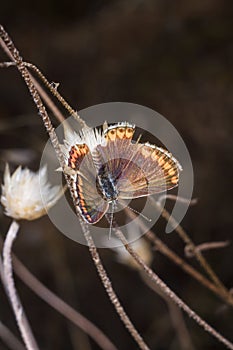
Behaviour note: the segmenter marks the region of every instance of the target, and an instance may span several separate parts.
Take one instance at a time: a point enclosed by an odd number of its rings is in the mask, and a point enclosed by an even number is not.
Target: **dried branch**
[[[126,249],[137,262],[141,267],[146,274],[150,279],[153,282],[157,285],[164,294],[168,297],[181,309],[200,326],[207,332],[214,337],[221,343],[223,344],[229,349],[233,350],[233,343],[232,343],[224,337],[212,327],[205,321],[194,311],[179,297],[161,280],[157,274],[148,267],[137,253],[133,250],[128,242],[120,230],[114,227],[115,234],[120,240]]]
[[[7,54],[15,62],[22,77],[25,81],[32,96],[34,102],[37,107],[44,124],[48,133],[60,164],[64,169],[64,160],[57,137],[48,115],[37,90],[34,85],[30,77],[30,75],[22,59],[9,36],[1,25],[0,28],[0,36],[1,40],[0,43]],[[121,319],[125,326],[129,331],[132,336],[142,350],[149,350],[149,349],[125,312],[111,285],[111,283],[103,266],[93,240],[89,231],[80,217],[80,216],[77,210],[77,215],[80,219],[81,226],[89,248],[93,261],[94,262],[102,282],[109,296],[110,300],[113,304]],[[75,205],[75,198],[71,184],[70,177],[64,173],[73,201]]]
[[[151,202],[153,205],[161,214],[167,221],[169,220],[174,229],[178,234],[185,244],[192,248],[196,258],[200,264],[212,280],[222,291],[225,295],[226,299],[231,299],[231,298],[228,291],[221,281],[220,281],[218,277],[209,264],[200,251],[196,250],[196,246],[188,235],[184,230],[178,223],[170,214],[167,210],[163,208],[159,202],[152,198],[150,198]]]
[[[213,292],[225,302],[232,306],[233,306],[233,299],[231,294],[229,290],[229,295],[228,299],[223,291],[220,288],[210,281],[204,276],[184,260],[180,257],[172,250],[162,241],[157,237],[155,233],[150,230],[147,230],[146,224],[141,220],[139,220],[139,225],[143,231],[147,231],[145,234],[146,239],[151,242],[154,246],[156,250],[157,250],[182,269],[192,277],[202,284],[203,286],[207,288]],[[130,218],[134,219],[136,215],[132,211],[127,208],[124,208],[127,214]]]
[[[230,245],[230,241],[219,241],[217,242],[206,242],[196,246],[194,250],[203,251],[215,249],[224,248]],[[192,247],[191,247],[188,245],[186,245],[185,248],[185,253],[186,257],[190,258],[195,256],[195,254],[193,251]]]

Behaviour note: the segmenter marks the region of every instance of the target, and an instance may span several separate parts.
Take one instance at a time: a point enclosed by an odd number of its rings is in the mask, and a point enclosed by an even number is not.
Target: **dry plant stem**
[[[209,288],[213,292],[225,302],[226,302],[233,306],[233,301],[230,297],[230,291],[227,299],[224,292],[220,288],[210,281],[204,276],[184,260],[181,258],[174,252],[163,242],[150,230],[148,230],[145,235],[148,241],[150,241],[160,253],[167,257],[170,260],[177,265],[187,273],[199,282],[205,287]],[[134,219],[136,215],[132,211],[125,207],[127,214],[130,218]],[[140,219],[139,224],[143,231],[147,231],[147,226]]]
[[[3,49],[8,56],[15,62],[17,67],[29,90],[34,102],[37,107],[46,129],[49,135],[51,141],[54,148],[60,164],[64,167],[64,162],[63,155],[60,148],[59,142],[53,127],[46,110],[43,104],[39,94],[32,81],[29,73],[18,51],[15,47],[12,41],[2,26],[0,24],[0,43]]]
[[[144,272],[140,272],[141,277],[146,284],[150,288],[157,294],[166,302],[169,312],[172,324],[175,331],[176,331],[177,337],[179,341],[181,350],[194,350],[194,348],[187,328],[184,319],[182,312],[178,306],[174,304],[172,300],[168,297],[160,290],[158,286],[153,283],[147,276]]]
[[[80,218],[80,221],[84,234],[86,240],[93,260],[95,264],[96,268],[104,286],[109,297],[117,312],[125,326],[128,330],[139,346],[143,350],[149,350],[149,348],[135,328],[131,321],[125,312],[116,294],[113,289],[111,282],[101,262],[100,257],[96,248],[93,240],[90,234],[89,229],[86,223],[84,223]]]
[[[26,62],[25,63],[26,66],[34,71],[42,81],[45,85],[57,99],[69,113],[69,114],[74,116],[79,123],[80,123],[81,127],[86,127],[87,125],[86,123],[77,113],[67,102],[61,95],[57,90],[57,88],[52,85],[38,68],[34,65],[30,63]]]
[[[181,258],[174,252],[151,231],[148,231],[145,235],[145,236],[155,247],[158,251],[169,259],[177,265],[187,273],[194,278],[204,286],[211,290],[213,292],[225,302],[229,303],[232,307],[233,305],[233,304],[229,297],[227,299],[225,293],[223,293],[221,289],[205,277],[184,260]]]
[[[52,307],[69,320],[75,325],[81,329],[87,334],[99,345],[101,349],[108,350],[117,350],[114,344],[107,338],[103,332],[87,319],[77,311],[75,310],[55,294],[40,282],[15,256],[13,259],[14,270],[17,275],[31,290]]]
[[[0,337],[5,344],[6,344],[9,349],[14,350],[25,350],[25,348],[24,346],[9,329],[0,321]]]
[[[230,241],[219,241],[217,242],[206,242],[199,245],[197,245],[195,249],[198,251],[203,251],[215,249],[224,248],[230,245]],[[185,253],[186,257],[190,257],[188,258],[195,256],[193,250],[189,248],[191,247],[187,245],[185,248]]]
[[[48,133],[58,158],[60,165],[64,168],[64,160],[57,137],[48,115],[46,110],[36,89],[30,78],[29,72],[25,66],[23,61],[18,51],[15,47],[12,41],[2,26],[0,26],[0,37],[1,39],[0,43],[5,51],[8,55],[17,65],[18,69],[26,83],[41,117]],[[139,346],[143,350],[149,350],[148,346],[145,343],[142,338],[133,325],[120,303],[111,285],[111,283],[102,264],[98,253],[93,240],[87,228],[84,223],[80,218],[82,228],[89,247],[90,252],[97,269],[101,278],[102,282],[108,293],[109,297],[125,326],[128,330]],[[75,199],[71,184],[68,175],[64,174],[73,200],[75,205]],[[77,213],[77,214],[79,218],[79,213]]]
[[[44,84],[57,99],[69,113],[70,115],[74,116],[79,123],[80,123],[81,127],[86,127],[87,125],[86,123],[77,113],[60,94],[57,89],[54,85],[50,83],[40,70],[34,65],[30,63],[26,62],[24,62],[24,66],[34,71]],[[40,95],[43,99],[44,101],[50,109],[60,122],[63,122],[65,119],[59,110],[55,105],[51,103],[51,99],[49,98],[48,97],[44,90],[40,88],[40,86],[36,80],[30,75],[34,85],[35,85]],[[5,68],[16,66],[16,62],[2,62],[1,64],[0,62],[0,67]]]
[[[162,207],[159,202],[155,201],[152,197],[150,199],[152,203],[161,214],[168,222],[169,219],[172,225],[173,225],[174,229],[178,234],[180,237],[184,242],[186,244],[192,249],[195,256],[200,264],[212,280],[225,294],[226,298],[229,298],[229,294],[228,291],[222,283],[202,254],[201,252],[195,249],[196,247],[195,245],[184,230],[176,221],[170,214],[167,210]]]
[[[19,278],[37,295],[52,307],[55,309],[74,324],[81,329],[87,334],[99,345],[101,349],[106,350],[118,350],[115,346],[103,332],[91,322],[65,302],[45,286],[34,276],[16,256],[12,253],[14,271]],[[3,266],[0,259],[0,273],[1,279],[4,275]],[[3,243],[0,236],[0,247],[2,247]]]
[[[19,225],[14,221],[13,221],[8,231],[3,247],[3,259],[4,277],[4,281],[8,296],[12,306],[18,326],[20,330],[25,345],[28,350],[37,350],[39,349],[37,345],[34,337],[31,330],[25,314],[21,303],[16,290],[13,278],[12,265],[11,252],[13,243],[17,236]]]
[[[195,312],[186,304],[183,301],[183,300],[176,295],[159,277],[155,272],[151,270],[134,250],[133,250],[120,230],[114,227],[115,234],[121,241],[126,249],[142,268],[143,270],[150,279],[152,281],[157,285],[164,294],[168,297],[180,308],[201,327],[210,334],[217,339],[220,343],[224,344],[227,348],[233,350],[233,345],[230,341],[225,338],[205,321]]]

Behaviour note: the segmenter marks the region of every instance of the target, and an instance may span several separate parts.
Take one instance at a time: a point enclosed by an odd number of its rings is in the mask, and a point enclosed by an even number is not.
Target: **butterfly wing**
[[[76,204],[79,211],[82,217],[87,223],[94,224],[98,222],[104,215],[108,209],[108,203],[102,198],[101,194],[97,191],[96,182],[96,169],[93,162],[92,156],[87,145],[85,144],[77,144],[71,148],[68,161],[68,166],[76,173],[70,176],[72,185],[73,192],[76,200]]]
[[[131,144],[132,152],[134,155],[128,166],[123,171],[118,181],[117,185],[119,192],[119,198],[126,199],[130,199],[145,196],[162,192],[172,189],[178,185],[179,177],[179,172],[181,171],[181,167],[177,160],[167,151],[163,149],[147,143],[148,144]]]
[[[167,151],[161,148],[148,144],[132,143],[132,139],[134,132],[134,126],[127,123],[120,123],[107,128],[105,133],[106,141],[105,145],[98,145],[97,148],[102,157],[105,166],[113,179],[118,190],[118,197],[124,199],[130,199],[149,195],[165,191],[177,186],[179,178],[179,172],[181,168],[177,160]]]

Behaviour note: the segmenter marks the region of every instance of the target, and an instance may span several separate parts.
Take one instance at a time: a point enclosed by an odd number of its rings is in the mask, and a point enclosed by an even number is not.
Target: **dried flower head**
[[[6,215],[16,219],[34,220],[46,214],[46,210],[53,206],[61,196],[61,190],[59,186],[52,187],[47,178],[47,170],[46,166],[42,167],[36,174],[28,169],[22,169],[20,165],[11,176],[10,173],[8,164],[6,164],[4,176],[4,182],[2,186],[1,204],[4,206]],[[42,198],[46,198],[46,203],[43,203]]]

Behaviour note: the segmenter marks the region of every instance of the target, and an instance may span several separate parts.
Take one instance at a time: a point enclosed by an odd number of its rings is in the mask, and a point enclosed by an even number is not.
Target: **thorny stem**
[[[58,158],[60,165],[64,168],[64,160],[57,137],[48,115],[46,110],[42,102],[37,90],[32,82],[28,71],[24,64],[24,63],[12,41],[2,26],[0,24],[0,38],[2,39],[0,42],[4,50],[13,61],[16,62],[18,69],[26,83],[33,98],[34,102],[38,109],[41,117],[48,133]],[[81,218],[80,218],[81,226],[88,244],[91,255],[94,263],[101,278],[101,280],[105,288],[108,293],[109,297],[125,326],[129,331],[132,336],[142,350],[149,350],[148,346],[145,343],[137,331],[122,307],[119,300],[116,295],[111,285],[111,283],[103,266],[93,240],[88,229],[83,225],[85,225]],[[76,203],[69,176],[64,173],[74,204]],[[78,217],[80,217],[78,212],[77,213]]]
[[[4,280],[4,285],[7,291],[7,294],[11,303],[16,319],[19,328],[25,345],[28,350],[39,350],[31,330],[16,290],[13,278],[12,264],[11,253],[13,243],[17,236],[19,225],[14,221],[13,221],[8,231],[3,247],[3,258]]]
[[[123,244],[125,248],[130,254],[139,264],[150,279],[152,281],[158,286],[163,293],[167,296],[180,308],[201,327],[229,349],[233,350],[233,345],[230,341],[225,338],[205,321],[195,312],[179,297],[162,281],[156,273],[149,268],[135,251],[131,247],[126,239],[120,230],[115,227],[114,229],[116,236],[120,239]]]
[[[200,264],[212,280],[222,291],[225,295],[226,298],[229,299],[229,295],[228,291],[211,267],[202,254],[201,251],[196,250],[196,246],[184,230],[178,223],[170,214],[166,209],[162,207],[160,203],[156,201],[152,198],[150,198],[150,199],[153,204],[161,214],[168,222],[168,219],[180,237],[184,242],[186,244],[191,248],[193,252]]]

